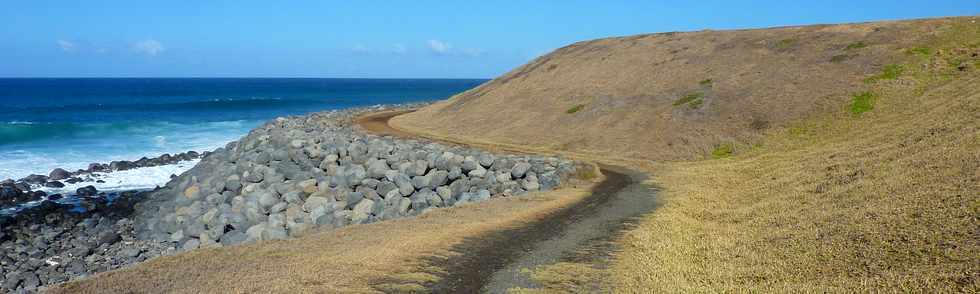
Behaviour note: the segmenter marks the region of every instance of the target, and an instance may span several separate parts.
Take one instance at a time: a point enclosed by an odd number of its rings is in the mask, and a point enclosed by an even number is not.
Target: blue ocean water
[[[56,166],[72,170],[86,167],[90,162],[107,162],[113,160],[134,160],[144,156],[151,157],[166,153],[211,150],[237,139],[265,121],[279,116],[359,106],[427,101],[443,99],[476,86],[486,80],[412,79],[223,79],[217,78],[195,79],[153,79],[133,78],[129,79],[0,79],[0,179],[11,178],[17,179],[32,173],[45,174]]]

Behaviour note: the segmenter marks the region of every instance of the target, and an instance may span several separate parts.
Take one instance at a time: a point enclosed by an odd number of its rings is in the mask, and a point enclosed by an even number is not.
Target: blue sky
[[[281,1],[108,1],[6,1],[0,5],[0,77],[322,77],[491,78],[558,47],[580,40],[653,32],[746,28],[980,14],[980,0],[886,1],[807,1],[803,4],[780,1],[703,1]]]

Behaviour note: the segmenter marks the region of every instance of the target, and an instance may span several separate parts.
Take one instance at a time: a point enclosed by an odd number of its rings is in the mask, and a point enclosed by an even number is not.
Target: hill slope
[[[660,160],[699,158],[708,154],[717,146],[734,142],[754,142],[767,130],[810,115],[840,109],[851,93],[863,85],[862,81],[888,65],[909,58],[900,50],[921,41],[949,23],[951,18],[911,21],[793,27],[751,30],[651,34],[580,42],[556,50],[483,85],[412,114],[393,119],[393,125],[409,130],[465,139],[532,146],[604,156]]]
[[[575,153],[603,161],[625,157],[666,161],[649,168],[653,184],[662,187],[663,206],[645,218],[618,243],[622,246],[610,270],[594,264],[565,263],[536,269],[533,276],[547,289],[575,291],[582,281],[604,280],[614,292],[873,292],[885,289],[902,292],[977,292],[980,280],[980,124],[980,17],[942,19],[745,31],[647,35],[585,42],[560,49],[485,85],[395,121],[405,129],[478,142],[497,141]],[[687,58],[673,61],[661,55],[674,44],[687,43]],[[705,95],[675,104],[679,97],[700,91]],[[718,159],[686,161],[676,159],[706,157]],[[665,58],[665,63],[648,63],[655,58]]]

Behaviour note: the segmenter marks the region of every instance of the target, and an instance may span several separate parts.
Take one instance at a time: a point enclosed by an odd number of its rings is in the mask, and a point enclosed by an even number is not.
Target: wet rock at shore
[[[1,293],[34,292],[44,286],[67,281],[74,278],[118,268],[174,251],[168,244],[136,239],[132,223],[126,216],[131,212],[134,199],[140,197],[138,193],[125,192],[112,203],[100,201],[92,205],[90,210],[78,213],[73,206],[47,201],[25,209],[16,215],[0,215],[0,275],[3,279],[0,288]]]
[[[97,189],[93,186],[89,185],[81,188],[76,189],[76,194],[77,196],[88,197],[94,196],[98,194],[98,193]]]
[[[72,175],[67,171],[65,170],[60,168],[56,168],[49,173],[48,179],[52,181],[57,181],[66,179],[70,177]]]
[[[10,207],[21,203],[38,200],[45,195],[42,193],[31,191],[29,186],[13,182],[8,180],[0,183],[0,209]]]

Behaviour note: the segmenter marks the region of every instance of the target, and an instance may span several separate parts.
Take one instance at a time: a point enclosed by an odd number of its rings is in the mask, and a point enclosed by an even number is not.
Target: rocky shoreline
[[[458,146],[450,146],[424,141],[365,134],[353,120],[364,112],[403,108],[407,106],[378,106],[279,118],[253,130],[243,138],[203,156],[196,166],[153,191],[116,193],[112,194],[84,191],[81,207],[44,201],[15,215],[0,218],[0,276],[4,277],[0,292],[34,291],[49,285],[128,265],[158,256],[204,247],[225,246],[257,241],[297,237],[316,229],[326,229],[417,215],[432,209],[556,188],[575,170],[576,162],[553,157],[497,154]],[[21,185],[26,181],[5,181],[2,188]],[[114,169],[113,164],[92,167]],[[131,166],[116,163],[115,169]]]
[[[176,164],[180,162],[193,160],[202,158],[211,152],[207,151],[203,152],[189,151],[172,155],[165,154],[152,158],[144,157],[135,161],[113,161],[109,163],[92,163],[85,169],[81,169],[71,172],[61,168],[54,169],[47,175],[32,174],[18,180],[8,179],[0,181],[0,211],[23,203],[48,199],[52,196],[56,199],[66,195],[50,195],[42,191],[34,191],[40,188],[63,188],[67,184],[86,183],[101,183],[98,174],[129,170],[139,168]],[[76,194],[83,196],[92,196],[94,187],[89,186],[76,190]]]

